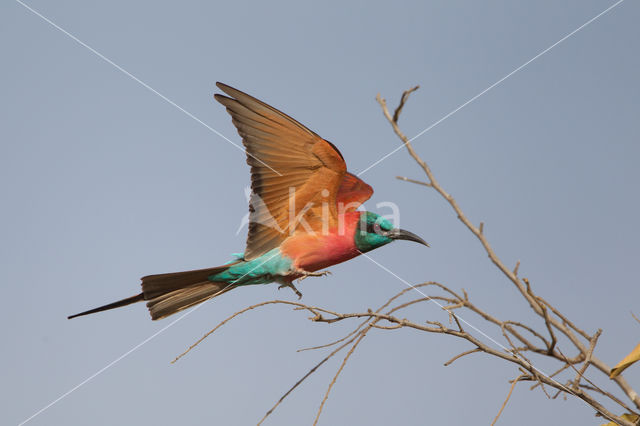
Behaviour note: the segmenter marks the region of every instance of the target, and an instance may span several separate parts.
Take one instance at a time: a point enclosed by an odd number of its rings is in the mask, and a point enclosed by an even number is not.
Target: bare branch
[[[297,352],[301,352],[305,351],[314,350],[325,348],[335,345],[344,341],[355,334],[358,331],[366,324],[369,322],[369,319],[364,320],[366,321],[361,322],[359,326],[347,335],[342,338],[332,342],[325,344],[317,346],[310,347],[298,349]]]
[[[444,363],[444,366],[448,366],[450,365],[457,360],[467,355],[478,352],[482,352],[480,348],[474,348],[474,349],[466,351],[462,353],[455,356],[448,361]]]
[[[547,352],[549,355],[553,354],[554,350],[557,340],[555,333],[553,329],[553,325],[547,309],[546,305],[541,298],[538,298],[543,313],[545,324],[551,338],[551,342],[547,344]]]
[[[401,180],[406,182],[410,182],[416,184],[422,185],[424,186],[431,187],[431,184],[421,181],[412,179],[405,177],[400,176],[396,176],[396,179]]]
[[[574,381],[574,388],[578,388],[581,380],[587,368],[589,367],[594,349],[598,339],[602,332],[600,328],[596,333],[591,340],[588,352],[586,354],[584,364],[578,372],[576,377]]]
[[[339,368],[328,387],[317,413],[316,417],[314,421],[313,425],[316,426],[324,406],[333,387],[336,382],[338,377],[343,370],[347,362],[355,350],[358,345],[363,339],[368,331],[370,327],[366,327],[359,335],[359,336],[350,349],[344,358]]]
[[[516,277],[518,276],[518,272],[520,264],[520,261],[518,260],[514,268],[513,273]]]
[[[393,330],[402,328],[403,326],[402,324],[398,324],[393,326],[383,326],[372,323],[369,325],[373,328],[375,328],[385,330]]]
[[[235,313],[228,317],[217,325],[211,330],[189,347],[189,348],[179,355],[171,362],[172,364],[176,362],[181,358],[188,353],[199,344],[209,336],[225,324],[234,318],[248,311],[265,305],[281,303],[284,304],[296,304],[294,303],[285,301],[277,300],[273,300],[253,305],[243,309]]]
[[[521,375],[512,381],[512,383],[509,392],[498,413],[494,419],[491,425],[492,426],[494,426],[498,420],[503,411],[507,404],[515,387],[515,386],[524,376],[525,375]]]
[[[608,375],[610,367],[593,355],[592,343],[594,339],[570,321],[548,302],[534,294],[529,281],[525,278],[518,278],[519,260],[513,270],[509,270],[497,255],[489,243],[484,233],[484,226],[482,222],[477,227],[468,219],[455,199],[440,185],[431,169],[425,161],[419,157],[413,148],[410,141],[400,129],[398,125],[399,115],[402,108],[397,109],[393,116],[389,113],[386,102],[379,94],[376,99],[380,105],[383,113],[395,133],[403,143],[409,154],[423,170],[427,178],[428,185],[436,191],[452,207],[458,218],[480,242],[492,262],[515,286],[534,312],[543,320],[550,338],[542,338],[546,346],[544,354],[557,360],[571,365],[578,360],[586,360],[585,365],[593,365],[602,372]],[[514,355],[522,356],[522,350],[537,352],[541,354],[540,349],[534,346],[513,328],[465,301],[464,306],[479,314],[486,320],[501,327],[505,336],[510,343]],[[569,360],[556,349],[558,333],[567,338],[575,347],[579,353],[574,359]],[[628,384],[622,377],[615,377],[615,382],[640,409],[640,397]],[[606,417],[612,413],[604,413],[601,405],[581,391],[567,392],[567,388],[554,386],[562,391],[573,394],[586,401]],[[507,334],[511,334],[525,345],[521,348],[516,348]],[[540,376],[539,372],[528,370],[536,377]],[[401,103],[402,107],[407,99],[403,96]],[[626,421],[618,416],[615,421]],[[536,338],[542,336],[535,332]],[[556,317],[549,314],[549,309]],[[529,327],[530,332],[534,329]]]
[[[312,368],[281,396],[281,397],[266,413],[263,417],[258,423],[258,426],[262,424],[267,417],[272,414],[275,409],[282,403],[286,397],[311,375],[322,365],[345,347],[352,343],[360,334],[359,332],[358,335],[352,338],[332,351],[330,354],[325,357]]]
[[[394,113],[393,117],[393,121],[397,123],[399,119],[400,114],[404,106],[410,95],[410,94],[419,89],[420,85],[416,85],[416,86],[410,89],[403,92],[400,102]]]

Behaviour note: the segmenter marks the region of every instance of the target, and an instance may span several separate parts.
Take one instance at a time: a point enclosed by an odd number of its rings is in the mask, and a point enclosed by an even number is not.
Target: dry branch
[[[443,189],[428,165],[414,150],[411,143],[398,126],[399,114],[415,88],[403,93],[400,103],[392,117],[385,101],[379,94],[376,98],[396,135],[400,138],[410,155],[423,170],[427,178],[423,185],[434,189],[452,208],[459,219],[481,243],[486,253],[494,264],[516,288],[532,309],[543,321],[548,334],[548,338],[543,337],[531,327],[512,322],[503,322],[501,326],[504,335],[511,345],[513,355],[523,357],[522,352],[528,351],[543,354],[565,365],[552,375],[546,377],[542,372],[529,370],[542,384],[570,366],[575,369],[574,363],[583,363],[574,381],[573,392],[567,392],[578,397],[596,409],[601,415],[620,424],[630,423],[625,419],[610,413],[603,413],[601,404],[592,396],[581,391],[580,383],[588,366],[593,365],[603,373],[608,375],[611,368],[593,354],[601,329],[592,336],[585,332],[544,299],[534,294],[528,279],[518,277],[519,260],[513,270],[509,270],[497,255],[489,243],[483,231],[484,226],[483,222],[477,227],[469,220],[453,197]],[[557,334],[566,337],[578,353],[574,358],[568,360],[557,348]],[[640,407],[640,397],[623,378],[614,381],[638,409]],[[544,342],[546,348],[535,346],[514,330],[513,325],[523,328]],[[481,315],[487,321],[497,325],[496,318],[467,305],[464,306]],[[516,347],[511,340],[509,334],[516,338],[524,347]],[[625,405],[613,398],[609,399],[626,409]],[[566,392],[566,387],[558,390]]]
[[[512,381],[512,384],[506,398],[501,407],[499,411],[490,426],[494,426],[498,420],[503,411],[507,404],[517,383],[527,375],[522,375],[518,376],[517,378]]]

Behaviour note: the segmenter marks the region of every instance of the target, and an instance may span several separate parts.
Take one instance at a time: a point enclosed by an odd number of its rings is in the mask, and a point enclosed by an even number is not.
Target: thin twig
[[[492,426],[494,426],[502,413],[508,402],[511,396],[516,384],[518,383],[523,376],[522,374],[512,381],[512,383],[509,392],[498,413],[494,419],[491,425]]]
[[[342,338],[331,342],[326,344],[298,349],[297,352],[301,352],[305,351],[321,349],[329,347],[335,345],[344,341],[355,334],[358,331],[366,324],[371,320],[367,319],[361,322],[359,326],[351,332]]]
[[[243,309],[235,313],[228,317],[217,325],[194,343],[186,350],[175,358],[171,363],[175,363],[181,358],[187,354],[209,336],[225,324],[234,318],[250,310],[263,306],[271,304],[286,303],[291,303],[284,301],[278,300],[274,300],[256,304]]]
[[[396,176],[396,179],[404,181],[429,187],[431,187],[431,184],[422,181],[416,180],[401,176]]]
[[[547,307],[542,301],[540,305],[543,312],[545,324],[551,339],[551,342],[547,344],[547,352],[550,356],[553,354],[557,341],[557,340],[550,317],[548,311]],[[543,299],[538,298],[539,302]]]
[[[322,401],[319,408],[316,416],[312,425],[316,426],[322,412],[324,406],[333,387],[346,364],[358,345],[365,337],[369,329],[369,326],[360,332],[359,336],[345,356],[340,366],[329,385]]]
[[[474,349],[466,351],[455,356],[448,361],[444,363],[444,366],[448,366],[450,365],[457,360],[467,355],[478,352],[482,352],[480,348],[474,348]]]
[[[399,119],[400,114],[406,102],[411,94],[412,93],[420,88],[420,87],[421,86],[417,85],[416,86],[410,89],[403,92],[400,102],[394,113],[393,120],[397,123]]]
[[[516,263],[515,268],[514,266],[513,274],[516,276],[518,276],[518,272],[520,264],[520,263],[519,259]]]
[[[401,328],[405,326],[403,324],[399,324],[392,326],[383,326],[371,323],[370,325],[373,329],[374,328],[385,330],[395,330]]]
[[[576,388],[579,387],[580,382],[591,361],[592,355],[598,339],[602,332],[599,328],[596,333],[591,340],[588,352],[586,354],[583,366],[581,368],[578,372],[574,382]]]
[[[258,422],[258,426],[262,424],[267,417],[272,414],[275,409],[283,402],[285,398],[321,366],[327,361],[344,348],[354,341],[358,336],[352,338],[342,345],[335,349],[328,355],[325,357],[312,368],[291,387],[283,394],[280,398],[265,414],[262,419]]]

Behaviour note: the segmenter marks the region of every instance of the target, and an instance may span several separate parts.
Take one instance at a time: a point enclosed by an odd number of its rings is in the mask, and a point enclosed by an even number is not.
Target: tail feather
[[[68,319],[117,308],[141,301],[148,301],[147,306],[153,320],[160,319],[209,299],[230,290],[236,286],[223,283],[208,281],[208,277],[224,271],[235,263],[223,266],[189,271],[151,275],[142,278],[142,293],[137,295],[77,314],[69,316]]]
[[[146,303],[153,320],[157,320],[168,316],[217,296],[236,287],[236,285],[226,283],[208,282],[202,282],[187,288],[179,289],[155,298]]]
[[[142,292],[140,294],[127,298],[105,305],[76,314],[69,316],[68,315],[68,319],[95,313],[116,308],[121,307],[144,300],[144,296]]]
[[[182,289],[189,286],[205,282],[207,281],[208,277],[224,271],[237,262],[213,268],[202,269],[180,272],[159,274],[146,276],[141,279],[143,292],[146,300],[150,300],[176,290]]]

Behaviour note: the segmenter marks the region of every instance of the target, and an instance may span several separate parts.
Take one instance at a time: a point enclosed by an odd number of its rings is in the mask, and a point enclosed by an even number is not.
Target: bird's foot
[[[287,287],[292,289],[298,297],[299,301],[302,297],[302,293],[294,286],[292,282],[288,282],[290,283],[285,283],[280,285],[278,288],[278,290]]]
[[[317,272],[310,272],[302,270],[299,270],[295,272],[301,275],[298,279],[300,281],[308,277],[320,277],[329,275],[333,274],[328,270]]]

